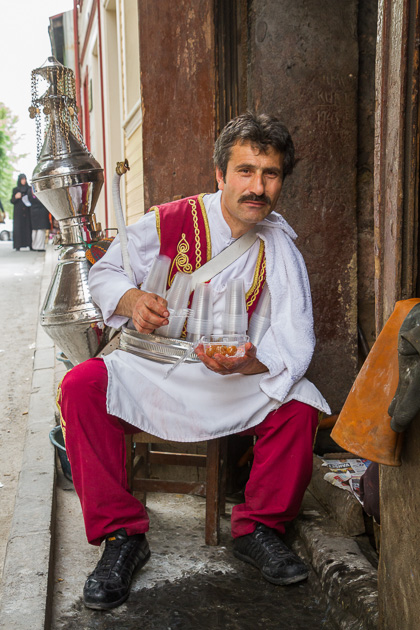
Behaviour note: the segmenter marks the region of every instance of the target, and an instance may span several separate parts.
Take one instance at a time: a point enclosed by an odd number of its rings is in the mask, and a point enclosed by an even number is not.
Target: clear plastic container
[[[225,312],[237,316],[246,314],[245,289],[244,286],[244,282],[242,278],[237,278],[228,280],[226,289],[225,308]]]
[[[190,309],[184,309],[176,312],[171,309],[168,309],[169,313],[169,322],[167,326],[162,326],[155,330],[155,334],[167,337],[174,338],[180,338],[183,330],[186,319],[190,313]]]
[[[222,328],[224,334],[246,334],[248,326],[248,314],[240,315],[234,315],[223,313],[222,318]]]
[[[271,298],[267,283],[265,283],[260,297],[254,312],[261,317],[270,318],[271,314]]]
[[[191,314],[188,318],[187,323],[187,340],[195,342],[203,335],[211,335],[213,331],[213,291],[210,284],[201,283],[196,286],[194,293],[191,309]]]
[[[271,324],[271,299],[267,284],[266,283],[250,321],[248,332],[251,341],[255,346],[259,344],[267,331]]]
[[[171,259],[167,256],[159,255],[155,257],[148,275],[146,279],[142,284],[141,289],[146,292],[154,293],[162,297],[166,297],[166,290],[167,280]]]
[[[166,296],[168,309],[173,309],[174,312],[178,314],[188,307],[188,303],[191,290],[191,275],[181,272],[177,272],[169,289]]]
[[[230,279],[227,284],[225,299],[225,307],[222,320],[223,332],[226,334],[245,334],[248,327],[248,318],[246,308],[245,292],[243,279]]]
[[[203,336],[200,341],[203,346],[204,352],[207,356],[212,357],[216,354],[221,354],[225,356],[233,358],[236,357],[241,357],[245,355],[245,344],[249,341],[249,337],[244,334],[216,334],[208,336]]]
[[[257,313],[254,313],[251,318],[250,325],[249,324],[248,334],[250,338],[251,343],[256,347],[261,341],[270,326],[270,319],[268,318],[259,316]]]

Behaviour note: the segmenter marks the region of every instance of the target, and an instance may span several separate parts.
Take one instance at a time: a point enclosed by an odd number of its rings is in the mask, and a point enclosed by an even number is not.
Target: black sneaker
[[[286,585],[298,582],[307,578],[309,573],[308,569],[302,560],[291,550],[286,545],[278,536],[274,530],[258,522],[255,531],[251,534],[239,537],[234,540],[234,548],[233,552],[236,557],[253,565],[259,569],[266,580],[277,585]]]
[[[88,608],[99,609],[110,609],[121,605],[129,596],[131,581],[135,570],[141,568],[150,559],[150,552],[148,543],[144,534],[128,536],[125,529],[119,529],[107,537],[103,554],[94,571],[89,576],[86,581],[83,592],[84,603]]]

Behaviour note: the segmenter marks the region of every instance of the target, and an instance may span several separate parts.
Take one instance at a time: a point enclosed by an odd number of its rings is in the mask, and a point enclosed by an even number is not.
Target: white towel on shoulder
[[[269,372],[262,375],[260,387],[268,396],[282,402],[293,385],[301,379],[306,372],[312,357],[315,343],[310,285],[303,257],[293,242],[296,237],[295,232],[280,215],[273,213],[262,224],[258,234],[265,243],[267,271],[267,281],[271,296],[271,326],[259,344],[257,351],[257,358],[268,367]]]

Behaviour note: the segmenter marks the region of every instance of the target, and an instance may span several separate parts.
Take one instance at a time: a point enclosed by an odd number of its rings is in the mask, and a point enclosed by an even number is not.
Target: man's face
[[[26,185],[26,179],[27,178],[23,177],[20,182],[22,186]]]
[[[241,144],[237,142],[232,148],[224,181],[221,170],[217,168],[216,173],[219,189],[222,190],[221,204],[223,216],[231,229],[233,238],[241,236],[269,214],[275,207],[281,191],[283,180],[283,155],[270,146],[266,153],[252,147],[250,143]]]

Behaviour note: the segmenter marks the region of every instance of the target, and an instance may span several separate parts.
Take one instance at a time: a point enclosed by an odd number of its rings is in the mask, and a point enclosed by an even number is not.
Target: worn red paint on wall
[[[140,56],[143,117],[143,145],[144,169],[145,207],[171,200],[175,197],[214,191],[215,182],[212,158],[215,135],[215,64],[213,3],[209,0],[188,0],[149,2],[139,1]]]

